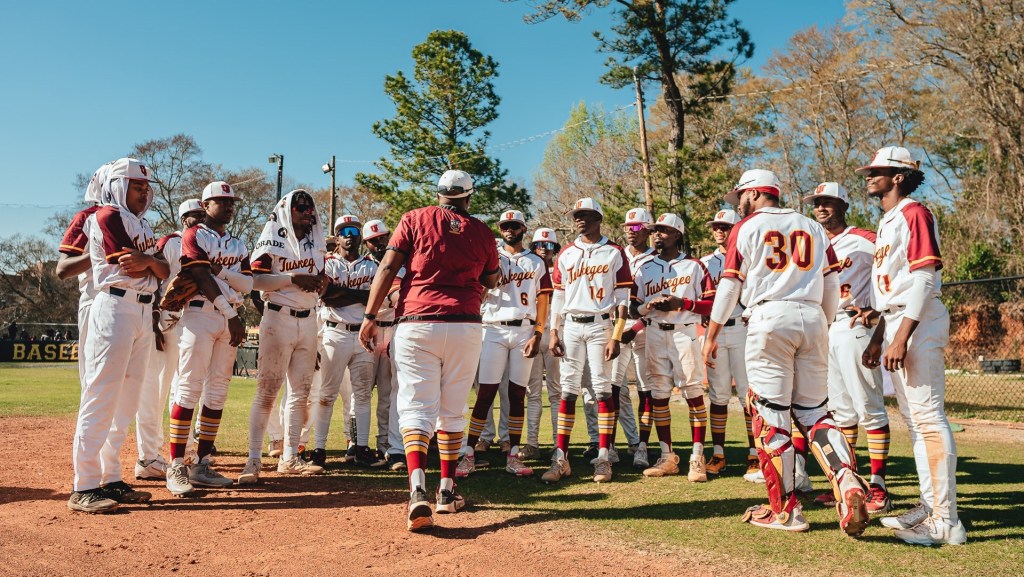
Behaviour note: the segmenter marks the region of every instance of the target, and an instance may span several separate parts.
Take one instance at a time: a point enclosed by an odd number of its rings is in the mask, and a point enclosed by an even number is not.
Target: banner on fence
[[[0,362],[78,362],[78,341],[13,341],[5,340],[0,342]]]

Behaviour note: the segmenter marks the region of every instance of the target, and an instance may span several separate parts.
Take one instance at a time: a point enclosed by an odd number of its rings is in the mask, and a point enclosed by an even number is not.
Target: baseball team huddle
[[[779,205],[781,182],[770,170],[747,170],[723,200],[737,209],[720,210],[706,223],[718,248],[700,259],[682,252],[685,224],[678,214],[629,209],[621,226],[626,246],[616,245],[602,230],[604,211],[596,198],[579,198],[569,214],[576,237],[562,246],[550,227],[529,232],[522,211],[506,210],[497,220],[500,237],[468,211],[474,190],[470,174],[449,169],[437,184],[438,205],[408,211],[392,231],[383,221],[342,215],[326,235],[310,193],[297,189],[278,200],[252,251],[228,231],[238,199],[230,183],[216,181],[177,209],[181,230],[157,240],[144,216],[153,199],[148,167],[133,158],[121,158],[97,169],[85,193],[90,206],[76,215],[61,242],[58,275],[78,278],[81,400],[73,446],[74,485],[68,508],[95,514],[152,498],[123,481],[119,454],[133,419],[138,443],[137,479],[164,479],[171,495],[260,482],[265,446],[282,476],[323,474],[334,406],[341,399],[347,462],[408,472],[410,495],[405,524],[411,532],[431,528],[434,513],[455,513],[466,505],[455,483],[486,466],[484,451],[498,441],[507,473],[524,478],[536,472],[526,463],[541,458],[539,432],[545,391],[549,400],[553,450],[540,480],[553,484],[571,476],[569,441],[581,399],[590,445],[583,454],[599,483],[612,481],[620,426],[633,466],[652,478],[680,474],[681,459],[673,445],[669,400],[677,389],[687,405],[690,433],[687,478],[697,484],[728,473],[724,446],[733,386],[743,408],[748,451],[743,479],[765,485],[769,503],[747,509],[742,520],[760,528],[805,532],[804,502],[836,508],[841,531],[855,537],[893,507],[885,485],[890,428],[883,400],[883,369],[891,380],[911,440],[921,492],[916,508],[880,520],[904,542],[927,545],[966,543],[966,533],[956,511],[956,449],[944,408],[944,356],[950,321],[940,295],[942,266],[936,220],[927,208],[910,197],[925,179],[916,159],[903,147],[885,147],[857,171],[884,213],[875,232],[847,225],[848,192],[836,182],[824,182],[802,201],[812,206],[814,219]],[[238,309],[250,295],[260,312],[257,390],[250,409],[248,459],[236,480],[215,470],[216,441],[236,355],[247,334]],[[440,456],[440,478],[434,498],[428,497],[425,460],[433,439]],[[831,487],[815,498],[807,472],[808,452],[817,460]],[[860,475],[854,450],[861,426],[867,436],[869,474]],[[467,403],[474,386],[477,392],[467,425]],[[500,396],[500,416],[495,424],[493,405]],[[376,389],[376,430],[370,433]]]

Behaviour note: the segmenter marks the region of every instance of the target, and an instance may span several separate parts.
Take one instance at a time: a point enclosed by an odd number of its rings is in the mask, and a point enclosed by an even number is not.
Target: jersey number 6
[[[813,239],[809,233],[803,230],[793,230],[787,238],[781,231],[769,231],[765,233],[764,243],[771,246],[773,252],[766,257],[766,265],[774,272],[783,272],[792,260],[800,270],[808,270],[813,263]]]

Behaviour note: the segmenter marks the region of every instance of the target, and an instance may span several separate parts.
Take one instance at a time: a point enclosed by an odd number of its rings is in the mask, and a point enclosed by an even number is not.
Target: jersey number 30
[[[769,231],[765,233],[764,243],[770,246],[773,252],[766,257],[766,264],[773,272],[783,272],[792,261],[801,270],[808,270],[813,263],[813,238],[809,233],[803,230],[793,230],[788,237],[779,231]]]

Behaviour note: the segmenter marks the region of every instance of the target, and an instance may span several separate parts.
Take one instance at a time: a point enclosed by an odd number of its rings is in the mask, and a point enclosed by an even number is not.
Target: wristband
[[[213,303],[216,309],[222,313],[227,319],[230,319],[238,316],[234,308],[230,304],[224,295],[220,295],[215,299]]]
[[[369,320],[373,321],[376,320],[377,316],[376,314],[364,313],[363,317],[365,320]]]
[[[623,333],[625,328],[626,322],[626,318],[618,318],[615,322],[614,328],[612,334],[612,339],[616,341],[621,341]]]

